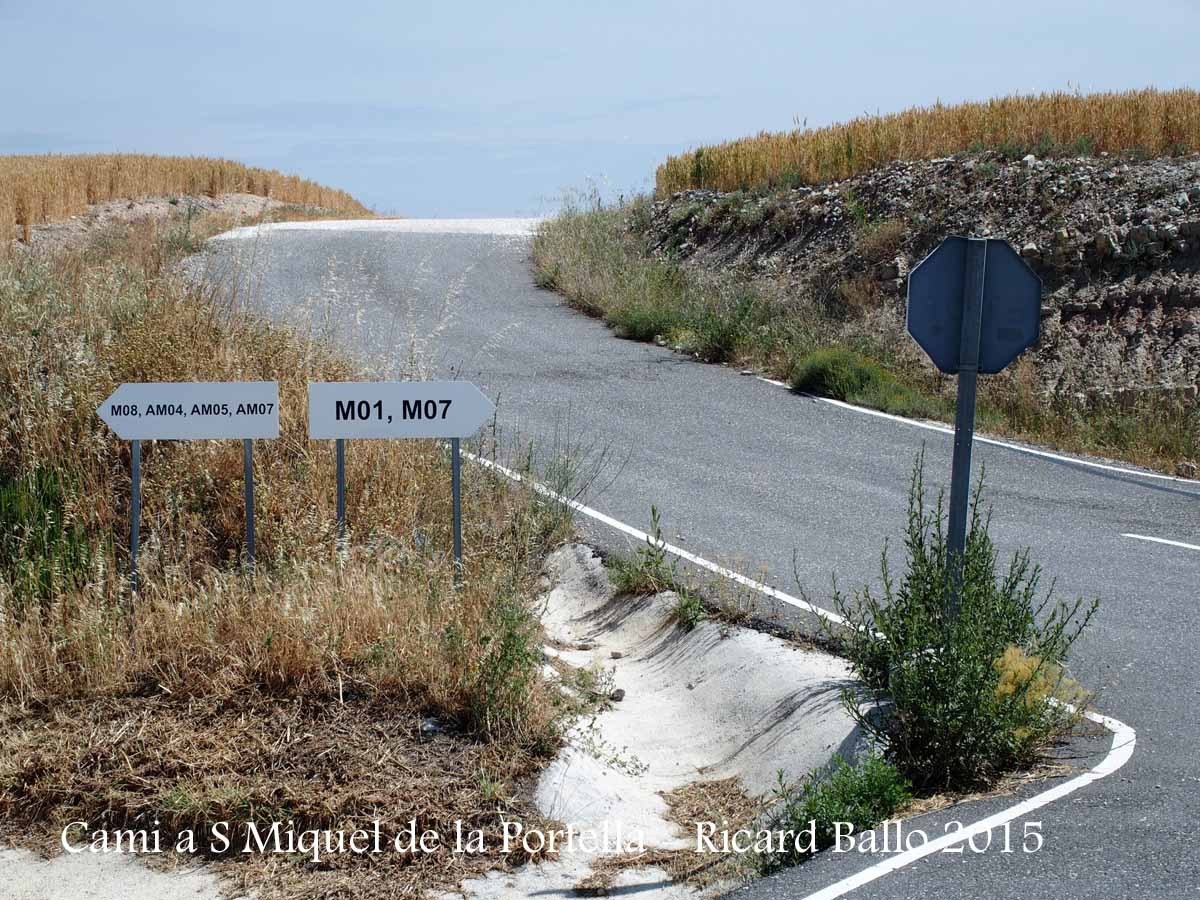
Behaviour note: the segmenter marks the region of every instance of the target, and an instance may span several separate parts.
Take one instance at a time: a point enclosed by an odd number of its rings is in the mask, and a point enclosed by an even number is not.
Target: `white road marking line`
[[[684,549],[664,541],[661,545],[664,550],[699,567],[784,603],[816,615],[832,624],[847,625],[847,620],[840,615],[783,592],[705,559]],[[533,490],[605,525],[643,542],[651,540],[648,534],[601,512],[564,496],[533,480],[524,478],[521,474],[498,463],[463,450],[461,455],[482,466],[496,471],[514,481],[528,484]]]
[[[803,900],[833,900],[877,879],[926,857],[1031,813],[1117,771],[1132,757],[1136,744],[1136,732],[1130,727],[1115,719],[1091,712],[1083,712],[1087,718],[1102,725],[1113,733],[1112,744],[1104,759],[1090,770],[1000,812],[974,823],[880,862],[807,896]]]
[[[1200,546],[1183,542],[1168,539],[1129,533],[1122,533],[1121,536],[1134,539],[1162,544],[1196,551],[1200,551]]]
[[[832,900],[943,849],[988,831],[1041,808],[1117,771],[1132,757],[1136,744],[1136,733],[1134,729],[1116,719],[1089,711],[1082,711],[1085,717],[1113,732],[1112,744],[1104,759],[1090,770],[991,816],[869,867],[808,896],[803,900]],[[832,623],[844,625],[848,624],[844,617],[753,580],[664,541],[662,546],[669,553],[772,598],[812,613]],[[463,456],[514,481],[528,484],[533,490],[618,531],[642,541],[651,539],[648,534],[601,512],[564,496],[541,484],[505,466],[463,450]]]
[[[1107,464],[1029,447],[993,438],[982,437],[977,434],[974,442],[991,445],[1053,460],[1132,476],[1157,479],[1198,486],[1197,480]],[[831,398],[816,395],[804,394],[814,400],[855,412],[953,436],[954,431],[951,426],[915,420],[859,406]],[[787,383],[757,375],[758,380],[771,385],[791,389]]]

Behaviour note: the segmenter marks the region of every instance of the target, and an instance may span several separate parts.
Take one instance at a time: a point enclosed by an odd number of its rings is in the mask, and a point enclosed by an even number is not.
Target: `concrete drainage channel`
[[[846,663],[826,653],[793,645],[763,633],[705,621],[688,631],[669,620],[674,598],[670,593],[640,598],[617,596],[600,561],[590,548],[579,544],[562,547],[547,560],[548,591],[543,597],[542,619],[549,643],[547,653],[564,669],[600,671],[623,698],[573,730],[567,746],[538,781],[535,797],[542,813],[581,834],[576,847],[561,852],[553,861],[464,883],[456,898],[574,897],[603,855],[614,855],[618,846],[642,845],[647,851],[697,848],[697,835],[668,820],[664,793],[695,783],[737,778],[747,795],[763,795],[777,785],[779,772],[790,782],[825,764],[835,751],[853,756],[858,734],[839,697],[851,680]],[[616,873],[606,887],[648,898],[696,896],[692,887],[673,882],[662,868],[633,865]]]
[[[603,857],[612,857],[617,846],[643,845],[649,852],[696,848],[696,836],[669,820],[664,793],[696,783],[736,778],[744,792],[755,797],[773,789],[780,771],[791,782],[825,763],[834,752],[854,753],[857,730],[840,703],[840,691],[850,682],[847,664],[829,654],[792,645],[760,632],[704,621],[688,631],[671,622],[672,594],[640,598],[616,595],[598,556],[584,544],[559,548],[547,561],[547,583],[539,602],[554,676],[589,670],[623,693],[622,699],[576,725],[566,746],[537,782],[536,801],[542,813],[578,833],[577,849],[565,849],[550,861],[464,883],[450,898],[574,897]],[[27,900],[71,896],[146,898],[185,896],[215,899],[223,895],[217,876],[203,868],[160,872],[124,856],[64,855],[47,861],[25,850],[0,850],[7,878],[4,896]],[[692,886],[674,881],[662,868],[633,865],[614,872],[607,885],[610,891],[630,890],[647,899],[697,896]],[[705,890],[712,894],[730,885],[717,881]]]

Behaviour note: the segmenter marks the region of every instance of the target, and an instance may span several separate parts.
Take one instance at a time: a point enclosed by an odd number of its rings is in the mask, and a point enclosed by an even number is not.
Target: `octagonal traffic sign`
[[[948,237],[909,274],[906,329],[941,371],[958,375],[947,545],[954,581],[948,600],[948,614],[956,616],[961,599],[961,571],[966,542],[969,488],[978,374],[997,374],[1039,338],[1042,283],[1006,240]]]
[[[983,239],[985,244],[982,300],[980,318],[977,371],[984,374],[997,374],[1037,340],[1040,327],[1041,281],[1006,240]],[[962,359],[963,315],[968,306],[966,283],[969,238],[949,236],[911,272],[908,285],[907,330],[942,372],[955,373],[971,361]]]

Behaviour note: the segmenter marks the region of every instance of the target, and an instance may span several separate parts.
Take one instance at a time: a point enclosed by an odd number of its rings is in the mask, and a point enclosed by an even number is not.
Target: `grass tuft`
[[[905,386],[876,362],[854,351],[843,348],[831,347],[807,353],[798,360],[791,373],[790,382],[795,390],[829,397],[909,417],[928,417],[943,411],[941,405]]]
[[[781,784],[777,792],[777,805],[770,815],[770,829],[786,834],[782,852],[763,853],[758,860],[761,869],[768,871],[803,862],[814,853],[834,845],[840,828],[843,836],[849,833],[856,835],[883,822],[912,799],[911,784],[895,767],[877,755],[869,755],[854,766],[839,755],[835,755],[825,769],[813,773],[798,785]]]

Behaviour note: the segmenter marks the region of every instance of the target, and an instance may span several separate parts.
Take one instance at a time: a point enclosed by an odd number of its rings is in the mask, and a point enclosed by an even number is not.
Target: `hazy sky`
[[[0,0],[0,55],[6,82],[0,115],[0,153],[115,150],[214,155],[298,173],[349,190],[380,211],[424,216],[525,214],[554,211],[564,191],[599,183],[608,194],[648,189],[661,158],[700,143],[793,126],[799,120],[817,126],[867,112],[1029,90],[1199,86],[1200,1],[1188,0],[968,3],[767,0],[759,3],[655,2],[467,2],[461,3],[168,0]]]

